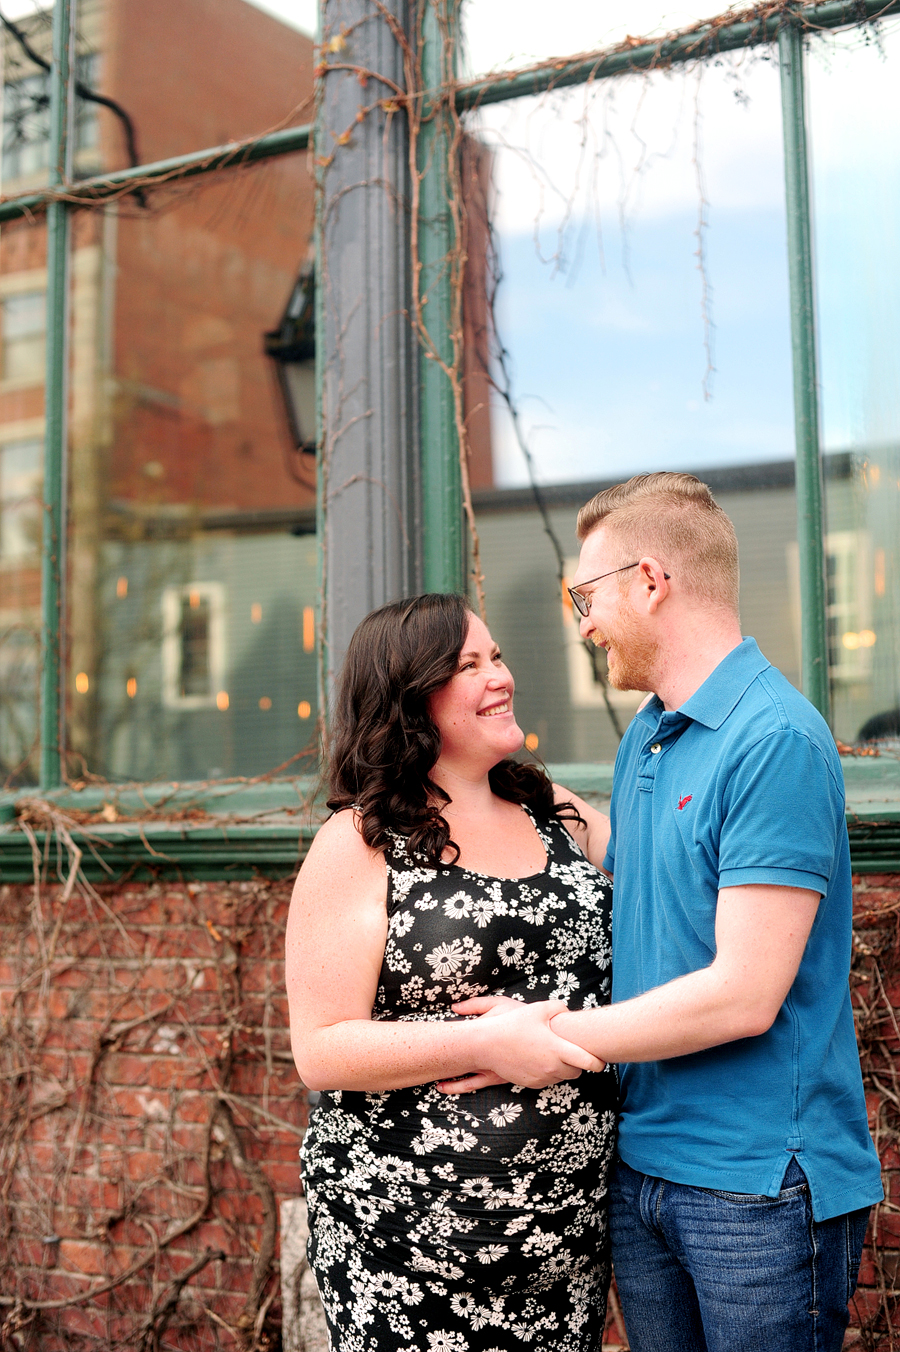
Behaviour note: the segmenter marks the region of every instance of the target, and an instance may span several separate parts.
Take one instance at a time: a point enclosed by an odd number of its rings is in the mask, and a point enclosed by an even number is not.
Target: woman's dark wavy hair
[[[353,806],[358,812],[362,837],[371,848],[384,849],[392,831],[407,836],[411,853],[422,856],[432,868],[440,866],[445,849],[451,848],[459,858],[459,848],[451,839],[450,828],[439,807],[451,799],[429,776],[442,750],[440,733],[429,713],[429,698],[455,675],[472,612],[465,598],[454,594],[426,594],[383,606],[365,618],[352,635],[337,686],[329,764],[329,808],[335,811]],[[507,801],[528,805],[543,819],[556,815],[582,820],[572,804],[555,805],[551,780],[542,766],[503,759],[488,773],[492,791]]]

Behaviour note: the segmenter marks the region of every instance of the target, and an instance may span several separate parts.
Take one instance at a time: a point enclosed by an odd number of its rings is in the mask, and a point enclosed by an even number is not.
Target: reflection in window
[[[866,679],[870,673],[876,636],[871,627],[871,574],[868,533],[859,531],[833,532],[826,536],[826,604],[829,670],[832,680],[846,682]]]
[[[46,345],[46,293],[42,291],[8,295],[2,300],[0,368],[0,379],[19,384],[40,384],[44,381]]]
[[[216,705],[216,697],[224,685],[224,588],[216,583],[192,583],[179,588],[168,587],[163,593],[163,700],[171,708],[202,708]]]
[[[870,533],[864,530],[840,530],[827,533],[824,540],[826,583],[826,628],[829,671],[833,696],[838,702],[864,697],[872,676],[874,653],[878,640],[873,615],[873,604],[876,593]],[[852,503],[852,467],[848,457],[841,457],[840,473],[832,473],[826,477],[833,511],[846,516]],[[787,546],[794,633],[799,655],[801,621],[799,573],[799,550],[795,540]]]
[[[211,619],[209,597],[201,596],[194,588],[187,596],[182,596],[179,641],[181,656],[178,689],[180,697],[200,696],[208,697],[211,691],[210,633]]]
[[[484,108],[468,117],[467,126],[491,151],[494,225],[502,277],[495,302],[499,342],[506,346],[520,424],[543,483],[623,477],[642,471],[760,464],[793,456],[793,430],[780,99],[777,67],[764,52],[743,52],[691,70],[655,71]],[[506,485],[527,482],[526,465],[507,411],[497,404],[494,441],[497,481]]]
[[[272,771],[315,744],[316,660],[302,615],[316,600],[314,475],[291,443],[264,335],[276,329],[309,257],[315,198],[307,155],[300,152],[231,172],[154,187],[143,207],[133,199],[73,216],[70,305],[68,556],[64,638],[67,771],[119,779],[195,780]],[[142,159],[151,162],[309,118],[314,46],[311,38],[253,6],[242,4],[238,27],[228,20],[229,7],[200,0],[140,7],[140,41],[121,41],[120,7],[93,0],[78,5],[76,43],[100,55],[77,62],[80,81],[120,99],[134,120]],[[46,221],[40,217],[3,225],[0,289],[0,447],[41,431]],[[41,460],[0,451],[0,663],[7,632],[39,624],[39,518],[26,500]],[[5,79],[2,171],[7,188],[35,186],[47,172],[48,84],[10,35],[0,33]],[[122,127],[110,112],[78,102],[75,161],[84,173],[117,168],[124,150]],[[20,20],[36,51],[49,58],[50,11]],[[197,79],[211,51],[216,53],[214,78]]]
[[[34,782],[36,769],[37,717],[40,664],[39,638],[38,629],[15,623],[7,626],[0,625],[0,787]]]
[[[3,123],[2,168],[4,180],[41,174],[49,167],[49,137],[50,117],[49,72],[38,71],[5,83],[3,94]],[[93,149],[97,143],[97,107],[95,103],[75,98],[75,150]],[[95,88],[97,61],[95,53],[77,57],[76,78],[91,88]]]
[[[41,510],[40,503],[41,481],[42,445],[39,440],[32,440],[0,444],[0,567],[14,565],[24,560],[35,560],[40,554]]]
[[[835,734],[850,743],[872,719],[878,727],[900,704],[900,607],[897,584],[900,568],[897,525],[900,490],[900,268],[894,243],[900,210],[900,124],[896,116],[900,28],[888,23],[874,43],[861,31],[816,40],[810,47],[809,92],[816,254],[823,441],[827,450],[845,453],[849,475],[843,482],[825,476],[829,538],[829,647]]]
[[[38,694],[40,667],[40,582],[42,442],[37,439],[0,442],[0,786],[18,786],[35,782],[37,768]]]

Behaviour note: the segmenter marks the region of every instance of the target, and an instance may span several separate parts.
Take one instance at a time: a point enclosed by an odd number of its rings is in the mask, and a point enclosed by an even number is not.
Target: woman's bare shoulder
[[[336,861],[361,865],[379,866],[383,861],[383,852],[367,845],[362,835],[360,814],[353,807],[337,811],[319,827],[307,856],[321,863]]]

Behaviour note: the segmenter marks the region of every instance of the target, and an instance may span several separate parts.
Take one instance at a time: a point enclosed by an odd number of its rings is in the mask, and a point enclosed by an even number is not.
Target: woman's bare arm
[[[556,805],[571,801],[583,818],[586,825],[562,818],[562,822],[590,862],[601,871],[610,835],[610,822],[609,817],[587,803],[581,798],[562,786],[554,784],[553,788]]]

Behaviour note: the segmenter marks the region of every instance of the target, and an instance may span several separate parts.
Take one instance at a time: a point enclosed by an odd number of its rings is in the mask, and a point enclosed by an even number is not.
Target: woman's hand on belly
[[[437,1088],[446,1094],[460,1094],[507,1082],[530,1088],[541,1088],[564,1080],[577,1078],[583,1070],[600,1073],[606,1064],[576,1045],[558,1037],[550,1027],[550,1020],[567,1007],[560,1001],[527,1003],[502,996],[484,996],[453,1005],[454,1012],[467,1017],[479,1016],[480,1031],[485,1037],[483,1061],[492,1069],[437,1082]]]

